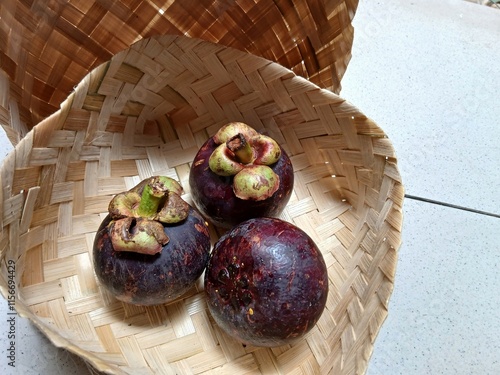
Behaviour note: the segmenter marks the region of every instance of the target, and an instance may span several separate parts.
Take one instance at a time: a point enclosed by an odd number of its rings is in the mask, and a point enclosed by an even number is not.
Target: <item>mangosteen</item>
[[[189,180],[193,202],[202,214],[215,225],[227,229],[250,218],[261,217],[278,217],[289,201],[293,188],[294,177],[292,164],[287,154],[276,141],[267,135],[261,134],[245,123],[237,122],[231,122],[219,129],[217,133],[206,141],[198,151],[191,165]]]
[[[223,235],[215,244],[205,272],[204,285],[209,310],[215,321],[227,334],[243,343],[256,346],[271,347],[287,344],[303,336],[314,327],[325,307],[328,291],[328,278],[327,269],[322,255],[314,241],[301,229],[285,221],[275,218],[254,218],[241,223]]]
[[[100,283],[119,300],[136,305],[155,305],[173,301],[190,289],[202,274],[208,261],[211,245],[208,224],[199,212],[181,198],[182,188],[178,182],[168,177],[155,176],[143,181],[128,191],[115,195],[109,204],[107,215],[99,227],[94,241],[93,252],[93,263],[95,272]]]

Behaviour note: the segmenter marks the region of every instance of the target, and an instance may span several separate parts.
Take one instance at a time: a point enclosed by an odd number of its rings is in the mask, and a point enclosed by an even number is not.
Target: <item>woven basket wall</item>
[[[377,334],[387,314],[388,303],[393,287],[402,218],[403,189],[393,147],[381,128],[352,105],[330,91],[322,89],[275,62],[235,49],[189,37],[167,35],[143,39],[88,74],[57,112],[37,125],[20,141],[1,167],[2,198],[1,267],[1,291],[7,297],[9,263],[15,261],[17,311],[32,320],[55,344],[80,355],[99,370],[120,374],[364,374]],[[274,137],[289,153],[295,170],[295,191],[282,217],[305,230],[320,247],[328,266],[330,289],[326,308],[317,325],[298,343],[271,349],[243,346],[220,331],[207,310],[201,281],[187,294],[172,304],[139,308],[116,301],[99,286],[92,269],[91,249],[96,229],[104,217],[110,197],[157,173],[178,179],[185,189],[184,199],[191,201],[188,180],[190,163],[201,144],[221,126],[231,120],[244,121]],[[214,242],[221,233],[216,228],[210,227]]]
[[[351,56],[353,33],[351,22],[359,0],[29,0],[1,0],[0,5],[0,106],[0,124],[5,127],[11,140],[15,144],[36,124],[59,108],[60,104],[88,72],[140,39],[156,35],[183,35],[229,46],[275,61],[317,84],[338,93],[341,79]]]

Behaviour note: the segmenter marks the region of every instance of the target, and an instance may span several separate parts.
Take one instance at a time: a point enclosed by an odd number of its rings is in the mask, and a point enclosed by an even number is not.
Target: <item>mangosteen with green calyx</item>
[[[108,214],[99,227],[94,241],[93,252],[93,264],[96,275],[101,285],[119,300],[136,305],[156,305],[171,302],[184,294],[194,285],[205,269],[208,260],[211,245],[208,224],[199,212],[182,199],[182,188],[178,182],[166,176],[155,176],[142,181],[130,190],[115,195],[108,205]]]
[[[240,122],[231,122],[220,128],[216,134],[208,139],[198,151],[191,165],[189,180],[192,198],[195,205],[204,216],[215,225],[227,229],[243,221],[257,217],[279,217],[289,200],[293,189],[294,177],[292,164],[288,156],[281,146],[272,138],[258,132],[247,124]]]

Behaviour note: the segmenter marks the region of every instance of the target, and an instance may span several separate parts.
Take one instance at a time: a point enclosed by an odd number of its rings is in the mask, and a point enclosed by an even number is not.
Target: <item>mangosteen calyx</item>
[[[281,149],[275,140],[268,136],[259,133],[245,123],[237,122],[232,122],[219,129],[213,138],[218,147],[210,154],[209,163],[210,170],[219,176],[234,176],[233,183],[233,191],[238,198],[245,200],[264,200],[270,197],[278,190],[280,182],[279,177],[269,166],[277,162],[281,156]]]
[[[131,251],[133,252],[154,255],[160,252],[163,246],[169,242],[169,238],[164,232],[163,225],[159,222],[141,218],[127,217],[115,221],[111,221],[108,228],[113,248],[116,251]]]
[[[163,230],[163,225],[178,223],[186,219],[189,213],[189,205],[181,198],[182,188],[175,180],[165,176],[155,176],[146,180],[129,190],[118,194],[110,201],[108,209],[111,219],[108,229],[114,251],[127,251],[152,255],[159,253],[170,240]]]

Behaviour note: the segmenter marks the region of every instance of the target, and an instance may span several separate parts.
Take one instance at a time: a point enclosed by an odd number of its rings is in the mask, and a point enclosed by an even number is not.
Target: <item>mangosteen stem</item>
[[[240,163],[247,164],[253,162],[254,158],[254,153],[252,148],[242,133],[239,133],[227,140],[226,145],[229,150],[233,152],[236,158]]]
[[[160,206],[165,200],[166,193],[156,188],[153,182],[155,180],[151,180],[151,182],[144,186],[139,206],[137,210],[137,214],[141,217],[147,218],[151,218],[155,217],[157,213],[160,209]]]
[[[154,220],[164,223],[172,224],[184,220],[188,216],[189,210],[189,206],[181,197],[182,189],[176,181],[167,177],[161,176],[157,176],[150,179],[148,183],[144,185],[140,201],[137,210],[137,216]]]

